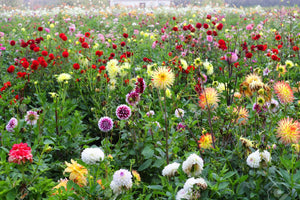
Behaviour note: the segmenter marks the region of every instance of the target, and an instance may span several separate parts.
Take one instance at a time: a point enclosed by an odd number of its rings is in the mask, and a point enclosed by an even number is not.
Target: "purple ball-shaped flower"
[[[9,132],[14,132],[14,128],[18,125],[18,120],[17,119],[13,117],[14,118],[11,118],[6,126],[6,130]]]
[[[140,97],[139,93],[134,90],[135,91],[132,91],[126,95],[126,102],[132,106],[134,106],[140,101]]]
[[[129,107],[126,105],[121,105],[117,107],[116,112],[116,116],[121,120],[127,120],[131,115],[131,111],[130,107]]]
[[[113,120],[109,117],[103,117],[99,119],[98,125],[99,129],[104,132],[108,132],[108,131],[112,130],[113,126]]]

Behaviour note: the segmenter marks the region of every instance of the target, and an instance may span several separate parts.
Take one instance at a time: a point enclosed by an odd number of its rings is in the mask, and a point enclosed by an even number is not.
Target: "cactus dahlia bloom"
[[[201,136],[198,142],[200,148],[205,149],[213,148],[212,147],[212,135],[209,133],[206,134]]]
[[[233,113],[236,115],[238,115],[237,118],[233,118],[237,120],[234,121],[238,124],[245,125],[247,123],[248,119],[248,110],[246,108],[242,107],[238,108],[234,108],[233,110]]]
[[[19,164],[23,164],[27,161],[33,162],[32,156],[33,157],[31,153],[31,149],[32,148],[28,147],[27,143],[21,143],[19,144],[14,144],[12,148],[9,153],[9,156],[8,161],[11,162]]]
[[[175,78],[175,76],[171,69],[169,69],[165,67],[160,67],[155,71],[154,71],[152,75],[152,79],[154,87],[158,88],[159,89],[166,89],[167,87],[171,87],[173,85]]]
[[[291,118],[288,117],[283,119],[278,122],[277,135],[280,139],[284,144],[296,144],[299,142],[300,138],[300,124],[296,119],[295,121]]]
[[[216,90],[217,89],[211,88],[207,88],[200,94],[199,99],[199,104],[202,109],[205,109],[207,107],[211,108],[212,106],[217,107],[218,105],[219,100],[218,98],[218,94]]]
[[[66,162],[64,163],[68,166],[67,167],[64,171],[64,173],[69,171],[70,175],[69,179],[76,183],[80,186],[85,186],[87,183],[86,175],[88,174],[88,170],[83,166],[79,164],[75,161],[72,159],[71,158],[71,163]]]
[[[275,93],[276,93],[278,98],[282,104],[292,103],[294,99],[293,91],[292,90],[289,84],[283,81],[278,81],[274,86]]]
[[[67,190],[67,186],[68,180],[66,177],[65,179],[61,179],[58,181],[58,185],[57,185],[51,189],[55,190],[53,189],[58,189],[62,187],[64,187],[65,190]],[[56,192],[51,195],[54,195],[58,194],[58,191],[56,191]]]

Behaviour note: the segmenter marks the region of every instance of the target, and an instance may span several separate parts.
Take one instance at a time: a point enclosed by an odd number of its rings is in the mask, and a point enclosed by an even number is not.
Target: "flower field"
[[[62,6],[49,9],[43,8],[32,10],[10,9],[2,10],[0,16],[0,164],[0,199],[54,199],[104,199],[242,199],[296,200],[300,198],[300,38],[300,11],[298,7],[264,8],[260,7],[242,8],[222,6],[147,9],[89,7],[91,8]]]

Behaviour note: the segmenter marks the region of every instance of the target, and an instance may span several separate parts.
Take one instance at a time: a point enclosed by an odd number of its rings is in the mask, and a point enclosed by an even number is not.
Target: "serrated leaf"
[[[150,159],[146,161],[138,168],[138,171],[142,171],[148,168],[149,168],[150,164],[151,166],[152,160],[153,159]]]
[[[145,159],[149,159],[149,158],[153,157],[154,153],[154,151],[152,147],[153,146],[148,145],[150,146],[147,146],[143,149],[142,154],[145,158]]]

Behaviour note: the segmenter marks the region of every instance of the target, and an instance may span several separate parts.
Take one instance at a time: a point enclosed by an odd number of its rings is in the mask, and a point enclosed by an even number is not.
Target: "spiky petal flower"
[[[246,162],[248,163],[246,164],[252,168],[259,168],[261,159],[261,156],[259,150],[258,150],[254,152],[249,155]]]
[[[202,109],[205,109],[207,107],[211,108],[212,106],[217,107],[218,105],[219,100],[218,98],[218,94],[216,90],[217,89],[211,88],[205,88],[199,97],[199,104]]]
[[[155,71],[153,72],[152,77],[154,87],[158,88],[159,89],[166,89],[167,87],[171,87],[173,85],[175,78],[175,76],[171,69],[169,69],[165,67],[160,67]]]
[[[129,118],[131,115],[131,111],[130,107],[129,107],[126,105],[121,105],[117,107],[116,112],[116,116],[121,120],[125,120],[129,119]]]
[[[69,179],[73,181],[73,182],[78,184],[79,186],[83,186],[87,184],[87,182],[86,175],[88,174],[88,170],[83,166],[77,163],[77,161],[75,161],[72,159],[71,158],[71,163],[66,162],[64,163],[68,166],[67,167],[64,171],[64,173],[70,173],[70,175]]]
[[[108,132],[108,131],[112,130],[113,126],[113,120],[109,117],[103,117],[99,119],[98,125],[99,129],[104,132]]]
[[[277,135],[280,139],[284,144],[296,144],[299,142],[300,138],[300,124],[296,119],[294,122],[293,118],[290,118],[288,117],[283,119],[278,122]]]
[[[183,171],[189,176],[197,176],[201,174],[202,172],[204,163],[202,158],[195,154],[192,154],[183,162],[182,167]]]
[[[26,116],[25,117],[25,121],[28,122],[26,123],[30,125],[34,125],[36,124],[38,119],[39,119],[39,116],[36,111],[28,111]]]
[[[165,176],[170,176],[168,177],[175,176],[175,173],[176,175],[178,169],[180,165],[179,163],[175,162],[173,163],[168,165],[164,167],[163,172],[162,170],[162,175]]]
[[[9,132],[14,132],[14,128],[18,125],[18,120],[17,119],[13,117],[14,118],[11,118],[6,126],[6,130]]]
[[[9,153],[8,163],[9,162],[11,162],[19,164],[25,163],[27,161],[31,162],[33,161],[32,157],[33,157],[31,153],[31,148],[27,146],[27,143],[22,143],[18,144],[14,144],[12,148]]]
[[[132,106],[133,106],[137,105],[140,100],[140,95],[139,93],[135,91],[132,91],[126,95],[126,102]]]
[[[278,98],[282,104],[292,103],[294,99],[293,91],[292,90],[289,84],[283,81],[278,81],[274,86],[275,93],[276,93]]]
[[[66,177],[65,179],[61,179],[58,181],[58,185],[57,185],[51,189],[54,189],[52,190],[57,189],[58,191],[59,188],[64,187],[65,190],[67,190],[67,186],[68,180]],[[54,195],[58,194],[58,192],[57,190],[55,193],[52,194]]]
[[[212,135],[210,133],[206,133],[206,134],[201,136],[198,142],[200,148],[205,149],[213,148],[212,147]]]
[[[238,124],[245,125],[247,123],[248,119],[248,110],[245,108],[243,107],[239,107],[241,108],[235,108],[233,109],[233,113],[236,115],[238,115],[235,121]]]

